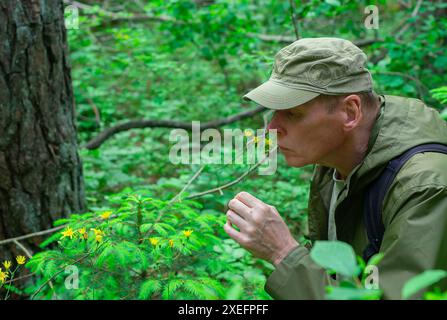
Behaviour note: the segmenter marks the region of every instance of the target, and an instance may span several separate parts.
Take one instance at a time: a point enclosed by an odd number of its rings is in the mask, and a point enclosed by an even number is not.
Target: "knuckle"
[[[252,217],[254,223],[257,224],[261,224],[263,222],[264,218],[263,214],[258,212],[259,213],[254,214]]]
[[[258,210],[264,213],[270,210],[270,207],[267,205],[263,203],[259,203],[257,207],[258,207]]]
[[[254,235],[256,232],[256,228],[252,227],[254,226],[249,226],[247,229],[247,234],[250,235]]]
[[[247,237],[243,237],[242,239],[241,237],[240,243],[241,245],[249,247],[247,246],[249,246],[253,243],[252,242],[251,238]]]
[[[243,191],[242,191],[238,193],[236,197],[242,197],[247,195],[247,192]]]

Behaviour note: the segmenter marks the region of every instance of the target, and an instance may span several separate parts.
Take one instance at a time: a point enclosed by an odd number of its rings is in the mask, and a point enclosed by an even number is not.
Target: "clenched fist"
[[[229,209],[227,212],[227,223],[223,226],[226,233],[243,247],[257,257],[268,261],[272,263],[276,266],[293,249],[299,245],[297,241],[292,236],[287,226],[276,209],[272,206],[266,204],[250,194],[246,192],[241,192],[234,197],[228,204]],[[232,225],[237,226],[240,231],[235,230]]]

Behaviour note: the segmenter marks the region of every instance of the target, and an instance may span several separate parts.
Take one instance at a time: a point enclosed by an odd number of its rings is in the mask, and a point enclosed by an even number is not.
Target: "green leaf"
[[[244,288],[241,282],[237,282],[227,291],[226,295],[226,299],[229,300],[236,300],[240,299],[243,293]]]
[[[152,223],[148,223],[146,224],[142,224],[140,227],[140,229],[141,233],[145,233],[150,229],[151,229],[153,224]]]
[[[168,282],[164,288],[162,294],[162,298],[166,300],[175,298],[174,297],[174,295],[178,288],[179,288],[185,283],[183,282],[185,281],[176,279]]]
[[[381,290],[363,289],[358,288],[338,287],[329,287],[328,289],[327,298],[331,300],[376,300],[380,299],[381,295]]]
[[[139,299],[141,299],[145,300],[149,298],[155,293],[161,289],[161,284],[159,280],[152,280],[152,279],[144,282],[141,286],[139,294]]]
[[[339,6],[342,4],[337,0],[325,0],[326,3],[332,6]]]
[[[377,266],[379,262],[383,259],[384,255],[383,253],[378,253],[374,255],[368,260],[367,266],[374,265],[372,266]]]
[[[419,291],[436,283],[447,276],[447,272],[443,270],[430,270],[422,273],[412,278],[406,282],[402,290],[402,298],[407,299]]]
[[[39,246],[40,248],[44,248],[50,244],[60,239],[61,237],[61,236],[60,232],[58,232],[52,235],[41,243]]]
[[[357,276],[361,270],[357,264],[355,252],[349,244],[338,241],[317,241],[310,254],[311,258],[318,264],[326,269],[332,270],[342,275],[349,277]]]
[[[446,122],[447,120],[447,108],[445,108],[441,113],[441,118],[445,120]]]

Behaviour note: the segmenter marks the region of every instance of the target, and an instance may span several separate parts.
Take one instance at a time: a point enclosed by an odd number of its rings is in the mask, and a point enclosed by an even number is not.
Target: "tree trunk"
[[[0,240],[50,228],[53,222],[69,213],[82,212],[85,208],[84,190],[81,161],[77,151],[77,146],[73,96],[62,0],[0,0]],[[23,253],[17,246],[0,246],[0,259]],[[24,243],[32,251],[42,239],[34,238]]]

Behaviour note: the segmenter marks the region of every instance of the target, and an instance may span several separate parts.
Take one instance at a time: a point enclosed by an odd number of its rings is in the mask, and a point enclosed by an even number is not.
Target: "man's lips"
[[[285,151],[291,151],[291,149],[284,147],[280,145],[278,145],[280,149],[280,150]]]

